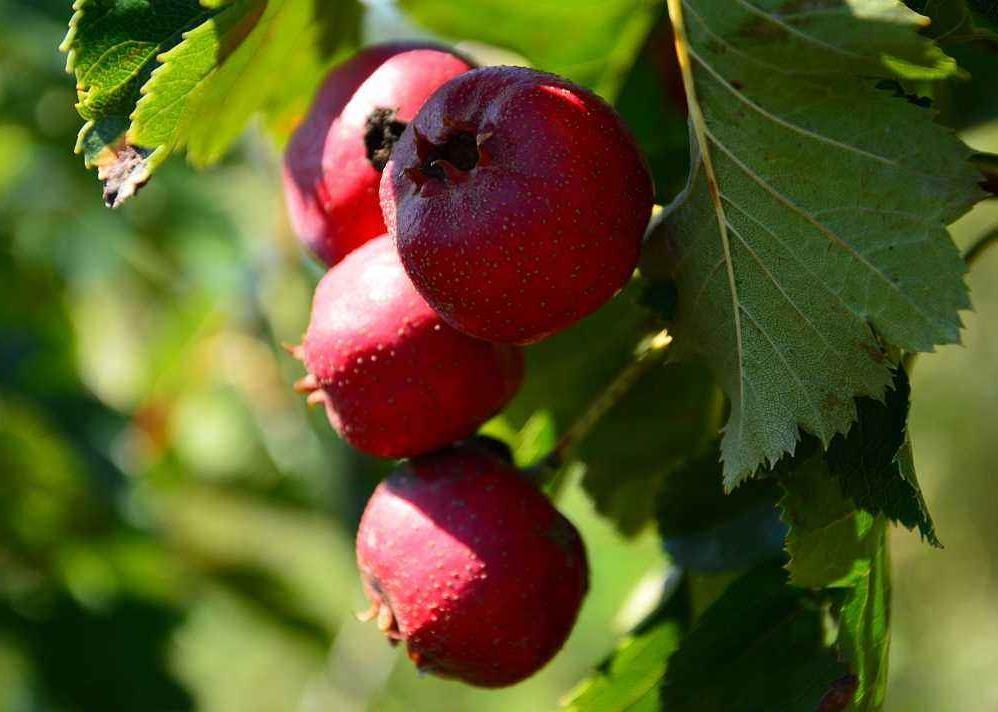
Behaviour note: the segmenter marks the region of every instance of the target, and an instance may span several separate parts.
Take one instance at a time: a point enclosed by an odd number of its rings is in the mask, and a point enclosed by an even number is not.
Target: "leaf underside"
[[[136,192],[171,153],[185,148],[190,161],[203,166],[219,160],[257,112],[263,111],[279,136],[289,133],[326,68],[357,41],[360,9],[355,0],[324,4],[298,0],[76,0],[71,26],[61,48],[68,53],[67,67],[77,79],[78,110],[85,123],[79,134],[77,150],[105,183],[105,201],[116,207]]]
[[[929,41],[916,33],[922,19],[893,0],[669,0],[690,100],[693,160],[688,187],[670,209],[662,229],[679,294],[677,336],[708,360],[732,404],[722,444],[726,486],[735,486],[760,466],[794,450],[801,427],[827,445],[834,435],[846,431],[856,416],[855,396],[880,397],[891,379],[883,341],[910,352],[959,341],[960,311],[969,307],[963,264],[945,228],[981,197],[966,145],[934,122],[932,112],[878,87],[878,78],[940,79],[952,74],[956,66]]]

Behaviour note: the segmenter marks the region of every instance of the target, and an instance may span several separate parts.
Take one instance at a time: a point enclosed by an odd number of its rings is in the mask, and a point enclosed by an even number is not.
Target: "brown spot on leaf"
[[[741,25],[737,33],[738,36],[748,38],[769,41],[777,41],[785,39],[788,34],[786,30],[770,18],[752,15],[750,19]]]
[[[856,344],[869,355],[869,356],[875,363],[880,364],[884,362],[886,358],[885,352],[880,348],[873,344],[862,341],[856,341]]]
[[[821,403],[821,410],[825,412],[832,412],[838,410],[844,403],[840,398],[833,393],[830,392],[826,394]]]

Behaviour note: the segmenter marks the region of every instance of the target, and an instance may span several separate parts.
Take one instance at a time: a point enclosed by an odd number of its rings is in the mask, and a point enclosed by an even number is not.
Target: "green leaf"
[[[722,400],[707,370],[697,364],[667,365],[652,360],[572,454],[572,459],[586,465],[583,484],[602,514],[612,519],[624,535],[635,534],[653,519],[655,494],[664,476],[682,461],[700,452],[716,433],[720,423]],[[598,312],[569,329],[526,349],[527,380],[503,418],[517,431],[542,412],[557,433],[563,433],[635,358],[635,354],[662,326],[657,317],[634,302],[644,285],[637,280]]]
[[[890,381],[890,370],[878,336],[907,351],[924,351],[959,340],[959,310],[970,307],[963,279],[965,267],[944,228],[981,197],[966,145],[934,122],[931,112],[877,88],[877,79],[904,76],[934,79],[951,75],[956,65],[917,32],[919,17],[899,4],[883,0],[823,0],[820,11],[796,11],[783,0],[669,0],[690,97],[693,163],[688,187],[671,207],[655,239],[667,239],[671,249],[651,252],[675,258],[643,266],[652,277],[675,276],[679,292],[676,337],[706,357],[732,403],[722,445],[726,483],[733,486],[796,446],[799,426],[826,444],[856,418],[854,396],[879,396]]]
[[[642,289],[642,281],[634,280],[624,290],[598,311],[569,328],[539,343],[528,346],[525,351],[526,363],[526,381],[506,411],[506,416],[515,427],[519,428],[538,410],[547,410],[559,432],[563,431],[605,387],[622,368],[631,362],[641,342],[662,328],[662,323],[653,313],[639,306],[635,299]]]
[[[154,147],[128,146],[125,135],[142,86],[147,82],[156,64],[158,54],[178,44],[184,32],[213,16],[214,11],[200,5],[197,0],[177,0],[155,3],[138,0],[76,0],[68,32],[60,48],[67,53],[67,69],[76,76],[78,99],[77,110],[85,122],[78,136],[76,151],[83,154],[86,167],[97,167],[99,177],[105,181],[105,200],[110,205],[120,204],[148,180],[151,168],[147,160]]]
[[[998,32],[998,1],[994,0],[967,0],[967,5],[975,20],[980,24],[988,28],[994,32]]]
[[[673,196],[680,192],[685,181],[688,165],[689,141],[685,100],[679,66],[675,57],[674,40],[667,17],[656,21],[653,28],[616,94],[614,106],[634,136],[651,169],[657,196]]]
[[[356,44],[360,10],[356,2],[341,2],[317,4],[308,0],[236,0],[216,18],[187,33],[180,44],[160,57],[162,66],[154,72],[135,111],[129,138],[138,145],[187,146],[189,159],[198,166],[217,162],[244,128],[249,118],[260,110],[278,111],[284,107],[268,104],[288,82],[296,86],[301,97],[309,97],[323,69],[342,47],[352,48]]]
[[[787,585],[787,574],[777,563],[757,568],[731,584],[722,596],[707,609],[670,659],[662,689],[662,709],[671,712],[726,712],[733,710],[780,712],[814,712],[835,682],[846,673],[829,641],[826,620],[833,594],[813,593]]]
[[[707,572],[742,570],[781,552],[786,532],[775,509],[779,488],[773,480],[761,479],[748,482],[728,495],[724,491],[716,439],[702,454],[690,460],[668,474],[659,490],[656,505],[658,528],[666,550],[677,565],[692,571]]]
[[[925,33],[941,43],[956,43],[983,40],[998,43],[998,3],[993,0],[905,0],[905,4],[913,10],[929,18],[931,22]]]
[[[781,467],[780,480],[785,492],[780,504],[790,526],[786,546],[791,558],[787,566],[792,584],[804,587],[846,588],[845,599],[835,613],[838,620],[836,644],[842,656],[849,664],[852,682],[843,693],[854,697],[854,710],[877,710],[881,708],[886,687],[889,637],[889,615],[890,591],[885,519],[857,509],[854,503],[844,496],[817,448],[808,455]]]
[[[794,471],[780,480],[785,492],[780,505],[790,529],[785,542],[790,559],[788,566],[791,584],[803,587],[846,587],[869,575],[873,559],[883,538],[884,522],[868,513],[857,509],[852,501],[843,496],[838,484],[828,471],[820,456],[812,455],[803,462],[795,464]]]
[[[470,39],[509,49],[522,55],[538,68],[564,76],[592,89],[611,101],[654,21],[658,4],[653,0],[547,0],[541,3],[530,0],[401,0],[401,7],[418,22],[433,31],[456,41]]]
[[[354,1],[321,4],[306,0],[238,0],[199,3],[195,0],[78,0],[62,50],[68,52],[67,67],[76,75],[79,99],[78,110],[86,122],[80,133],[77,148],[105,183],[105,201],[115,207],[135,193],[170,154],[185,147],[192,162],[204,166],[220,159],[254,114],[265,110],[272,118],[270,124],[283,134],[289,130],[331,62],[357,43],[361,7]]]
[[[659,712],[660,685],[670,657],[678,647],[689,618],[688,593],[683,584],[670,597],[667,603],[636,630],[621,641],[615,652],[600,664],[595,675],[583,682],[571,695],[565,706],[569,712]]]
[[[670,472],[675,468],[713,443],[723,412],[723,401],[715,384],[706,369],[700,364],[655,364],[603,418],[579,447],[575,456],[586,465],[582,484],[595,502],[598,511],[613,520],[623,534],[635,534],[653,519],[657,493]],[[710,449],[716,460],[716,450]]]
[[[910,396],[910,387],[907,375],[901,366],[895,372],[893,386],[882,403],[872,399],[858,400],[858,420],[846,435],[836,437],[830,445],[825,457],[830,472],[838,481],[844,494],[852,499],[856,505],[873,514],[880,514],[911,529],[917,527],[924,540],[937,547],[941,546],[916,477],[907,425]]]
[[[840,613],[840,626],[837,644],[857,677],[857,683],[853,709],[859,712],[871,712],[881,709],[885,698],[887,683],[890,623],[890,569],[885,531],[881,528],[868,574],[857,581],[847,596]]]

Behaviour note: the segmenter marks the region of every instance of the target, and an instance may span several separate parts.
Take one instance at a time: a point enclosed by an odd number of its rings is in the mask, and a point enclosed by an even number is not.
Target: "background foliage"
[[[593,569],[593,590],[566,650],[537,677],[510,690],[488,693],[414,674],[410,665],[351,614],[363,605],[352,562],[352,533],[367,495],[385,467],[347,450],[290,390],[299,368],[278,346],[300,338],[318,271],[301,253],[283,217],[274,144],[257,127],[281,138],[325,67],[362,42],[431,31],[451,40],[484,42],[592,86],[614,101],[639,138],[655,172],[661,203],[678,193],[685,176],[687,128],[667,59],[671,39],[661,4],[641,1],[473,3],[403,0],[413,25],[381,2],[364,14],[358,4],[304,0],[186,3],[188,36],[152,35],[132,56],[135,72],[106,82],[86,99],[105,123],[90,127],[81,145],[94,163],[127,132],[158,148],[156,180],[115,214],[100,206],[98,184],[69,152],[79,127],[72,82],[56,49],[69,14],[63,1],[0,0],[0,350],[0,710],[509,710],[547,710],[609,652],[623,650],[572,702],[580,710],[653,709],[660,698],[679,710],[698,689],[723,710],[729,688],[759,671],[737,651],[760,638],[781,643],[766,659],[800,663],[793,680],[814,682],[816,700],[844,670],[832,654],[801,661],[792,652],[824,645],[821,611],[834,608],[846,622],[839,642],[849,654],[865,708],[874,709],[882,696],[883,641],[860,639],[882,630],[887,568],[894,570],[889,710],[992,710],[998,703],[997,536],[994,532],[998,335],[998,258],[989,254],[968,279],[976,311],[963,314],[965,343],[920,358],[912,374],[911,440],[918,476],[943,552],[865,512],[824,520],[843,497],[815,474],[856,472],[848,456],[805,459],[794,483],[755,482],[722,501],[711,433],[726,417],[717,386],[698,364],[655,368],[608,415],[581,452],[588,468],[569,468],[559,502],[587,537]],[[660,296],[628,292],[590,320],[529,352],[534,377],[494,432],[515,440],[521,461],[534,461],[634,349],[629,337],[659,327],[636,302],[662,304]],[[998,96],[967,80],[929,88],[942,119],[976,150],[998,151]],[[747,570],[787,532],[769,504],[779,496],[794,539],[806,530],[811,558],[794,558],[789,574],[764,563],[723,593],[733,576],[709,573],[679,583],[669,562],[708,572],[732,562]],[[87,32],[86,13],[118,8],[103,20],[132,38],[135,26],[155,30],[140,2],[79,1],[76,33]],[[979,205],[950,231],[961,246],[998,227],[998,204]],[[946,47],[969,76],[992,76],[996,56],[980,42]],[[910,493],[888,517],[933,532]],[[196,164],[217,161],[233,149],[211,172],[197,173],[165,155],[183,149]],[[144,124],[142,118],[174,107],[188,101],[184,120]],[[664,586],[683,593],[620,641],[655,605]],[[787,593],[785,578],[829,587],[820,594]],[[271,83],[233,82],[257,62]],[[140,92],[163,51],[159,91]],[[213,94],[229,97],[225,113],[200,114]],[[967,10],[947,27],[988,27]],[[172,97],[171,73],[198,88]],[[101,52],[73,57],[77,68],[106,59]],[[696,502],[698,516],[685,519],[675,502]],[[678,648],[660,692],[661,660]],[[265,118],[237,142],[256,109]],[[889,562],[878,545],[885,535],[893,544]],[[892,467],[902,442],[879,461]]]

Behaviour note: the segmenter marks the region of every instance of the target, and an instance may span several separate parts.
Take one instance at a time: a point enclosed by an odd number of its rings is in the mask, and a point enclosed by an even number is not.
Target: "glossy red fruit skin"
[[[325,275],[315,292],[310,323],[301,346],[296,350],[310,374],[297,384],[301,390],[310,391],[309,401],[323,404],[332,425],[346,441],[363,452],[386,458],[403,458],[431,451],[473,434],[482,423],[502,409],[518,389],[523,377],[523,357],[519,348],[476,340],[452,329],[421,298],[402,269],[391,239],[384,235],[361,246]]]
[[[509,686],[537,672],[558,652],[571,631],[588,587],[588,567],[583,542],[575,528],[523,474],[488,449],[470,442],[406,463],[378,486],[367,505],[357,535],[357,560],[366,592],[380,626],[393,641],[405,641],[409,655],[422,671],[484,687]]]
[[[399,121],[409,121],[431,93],[447,80],[472,67],[467,60],[437,46],[424,43],[393,43],[368,47],[331,71],[318,92],[308,115],[290,139],[285,155],[283,177],[287,205],[293,228],[307,248],[330,267],[366,241],[385,233],[385,227],[378,203],[378,188],[381,174],[368,159],[364,138],[367,119],[376,108],[397,109]]]
[[[564,328],[600,307],[629,279],[635,268],[653,200],[653,180],[633,138],[609,105],[595,95],[557,76],[518,67],[487,67],[464,73],[445,84],[428,100],[396,144],[382,177],[380,197],[389,233],[395,237],[404,266],[421,294],[454,328],[491,341],[522,344],[537,341]],[[462,158],[453,156],[458,134],[478,149],[477,163],[469,170],[461,170]],[[465,168],[476,159],[464,153]]]

